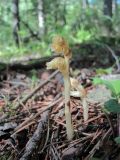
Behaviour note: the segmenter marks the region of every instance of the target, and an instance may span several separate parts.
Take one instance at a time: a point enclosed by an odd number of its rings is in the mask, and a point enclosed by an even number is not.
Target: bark
[[[103,8],[104,15],[106,15],[110,17],[112,17],[112,2],[114,1],[110,0],[104,0],[104,10]]]
[[[45,31],[45,25],[44,12],[44,6],[43,2],[44,4],[43,0],[38,0],[38,21],[39,29],[39,33],[42,37],[44,35]]]
[[[20,40],[18,31],[20,30],[20,22],[19,9],[19,0],[13,0],[12,6],[13,20],[13,35],[16,45],[19,46],[19,44]]]

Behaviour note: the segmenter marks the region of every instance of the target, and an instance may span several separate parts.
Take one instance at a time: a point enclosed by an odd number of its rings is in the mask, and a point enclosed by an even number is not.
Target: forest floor
[[[89,117],[87,121],[84,121],[83,116],[83,107],[81,101],[79,97],[73,94],[70,101],[73,125],[74,127],[74,137],[72,141],[68,141],[67,139],[65,123],[64,106],[64,86],[62,77],[60,73],[56,71],[54,72],[49,72],[45,69],[41,69],[35,70],[16,72],[18,71],[7,70],[1,73],[0,82],[0,160],[62,160],[60,159],[67,160],[120,160],[120,151],[119,153],[120,146],[115,143],[114,138],[117,133],[117,116],[114,114],[110,114],[106,115],[103,111],[103,102],[110,97],[110,93],[105,87],[101,85],[96,87],[92,82],[92,78],[96,76],[97,72],[93,69],[87,68],[77,69],[71,70],[71,76],[76,78],[85,88],[88,95]]]

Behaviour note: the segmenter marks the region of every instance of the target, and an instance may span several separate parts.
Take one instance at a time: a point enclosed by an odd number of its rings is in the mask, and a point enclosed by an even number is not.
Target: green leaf
[[[113,87],[116,95],[120,95],[120,80],[111,80],[109,81],[110,83]]]
[[[101,84],[102,84],[102,80],[103,79],[97,77],[93,78],[93,83],[94,85]]]
[[[96,69],[96,74],[100,75],[105,74],[111,74],[112,72],[112,68],[102,69],[104,68],[98,68],[100,69]]]
[[[112,81],[106,80],[102,80],[102,84],[104,84],[109,90],[110,88],[110,90],[112,93],[113,97],[117,96],[117,92],[116,92],[115,88],[111,82]]]
[[[118,144],[120,144],[120,136],[115,138],[115,142]]]
[[[107,88],[111,90],[113,96],[115,97],[116,96],[120,96],[120,80],[116,79],[118,80],[114,79],[115,80],[111,79],[113,80],[103,80],[100,78],[96,78],[96,76],[93,80],[93,84],[96,84],[94,85],[99,84],[104,84]]]
[[[109,112],[116,113],[120,113],[120,105],[117,100],[113,99],[111,99],[106,102],[104,104],[105,110],[106,108]]]

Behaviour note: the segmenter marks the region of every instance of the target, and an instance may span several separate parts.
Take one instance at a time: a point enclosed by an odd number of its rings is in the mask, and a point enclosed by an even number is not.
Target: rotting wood
[[[12,62],[8,62],[0,61],[0,70],[6,70],[7,66],[10,70],[16,70],[14,71],[22,70],[27,71],[33,69],[37,69],[45,67],[46,62],[51,60],[54,56],[48,56],[50,57],[32,58],[31,57],[29,58],[23,57],[23,59],[18,61],[16,57],[16,60],[12,60]]]
[[[41,120],[40,120],[36,130],[33,135],[27,143],[25,149],[25,150],[21,158],[19,159],[22,160],[31,160],[32,156],[33,153],[38,146],[41,139],[44,134],[44,128],[46,125],[48,120],[49,110],[48,110],[41,115]]]

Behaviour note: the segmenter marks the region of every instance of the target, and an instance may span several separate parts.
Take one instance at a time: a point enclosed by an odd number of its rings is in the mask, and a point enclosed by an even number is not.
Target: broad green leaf
[[[103,80],[100,78],[95,78],[94,77],[93,82],[95,85],[98,84],[104,84],[107,88],[111,90],[113,96],[119,96],[120,94],[120,80],[116,79],[118,80],[112,80],[114,79],[110,80]]]
[[[110,88],[110,92],[111,91],[113,96],[117,96],[117,92],[116,92],[115,88],[111,82],[107,80],[102,80],[102,84],[104,84],[109,90]]]
[[[120,144],[120,136],[115,138],[115,142],[118,144]]]
[[[120,105],[116,99],[111,99],[106,102],[104,104],[105,110],[106,108],[109,112],[116,113],[120,113]]]
[[[113,87],[115,91],[115,94],[118,95],[120,94],[120,80],[111,80],[109,81],[110,83]]]

